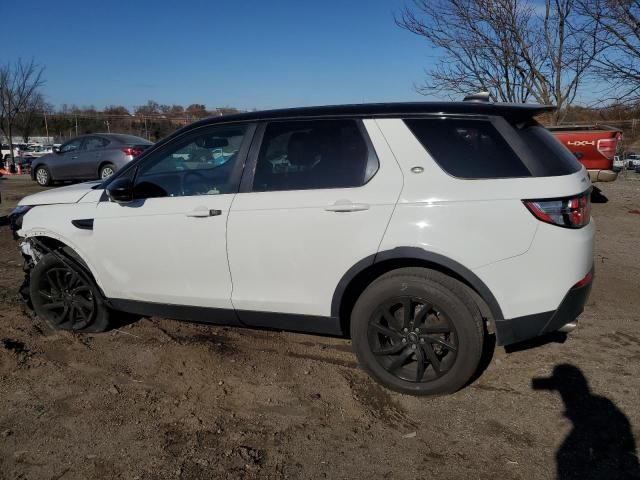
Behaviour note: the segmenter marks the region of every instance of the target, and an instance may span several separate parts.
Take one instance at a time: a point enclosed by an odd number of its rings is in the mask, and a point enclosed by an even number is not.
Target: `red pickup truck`
[[[616,180],[617,172],[613,172],[613,158],[616,153],[619,143],[622,137],[622,131],[613,127],[602,125],[591,125],[589,126],[560,126],[548,128],[555,137],[572,152],[588,171],[592,182],[604,182]]]

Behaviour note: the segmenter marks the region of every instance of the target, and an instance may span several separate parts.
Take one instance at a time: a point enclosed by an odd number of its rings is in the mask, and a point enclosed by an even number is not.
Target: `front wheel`
[[[61,261],[56,255],[49,253],[44,256],[34,267],[31,273],[30,284],[30,296],[36,314],[54,329],[69,330],[89,333],[100,332],[108,329],[110,312],[102,300],[94,285],[70,266]]]
[[[50,173],[48,169],[44,166],[39,166],[36,170],[34,176],[37,183],[41,186],[47,186],[51,185],[52,181]]]
[[[466,286],[439,272],[418,268],[404,268],[387,273],[376,280],[365,290],[355,304],[351,319],[351,332],[354,350],[360,362],[372,376],[388,388],[404,393],[419,395],[451,393],[463,387],[473,376],[480,364],[484,339],[484,327],[477,307]]]

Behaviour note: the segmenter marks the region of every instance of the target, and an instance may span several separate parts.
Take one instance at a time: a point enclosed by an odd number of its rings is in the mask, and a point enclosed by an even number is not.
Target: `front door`
[[[127,172],[134,178],[134,200],[126,205],[106,200],[99,203],[94,221],[92,246],[96,249],[91,256],[100,260],[94,267],[102,287],[109,298],[170,305],[231,309],[231,284],[226,251],[226,223],[230,207],[237,189],[253,126],[233,126],[203,127],[179,137],[145,159],[135,168]],[[220,150],[224,153],[225,161],[220,161]]]
[[[251,162],[255,162],[255,169],[247,168],[245,174],[255,172],[249,186],[243,178],[243,188],[234,201],[228,224],[228,253],[234,288],[232,298],[241,321],[248,324],[269,326],[269,321],[282,322],[271,326],[308,330],[316,327],[296,325],[297,319],[292,317],[263,315],[263,312],[279,312],[310,316],[309,321],[331,321],[321,318],[331,316],[332,297],[341,278],[355,263],[376,253],[402,187],[402,173],[374,121],[329,120],[272,122],[264,128],[264,137],[259,148],[252,147]],[[319,324],[317,330],[328,330]]]
[[[78,158],[81,152],[84,137],[78,137],[67,142],[61,146],[50,165],[51,174],[54,180],[63,180],[81,178],[78,176],[77,165]]]

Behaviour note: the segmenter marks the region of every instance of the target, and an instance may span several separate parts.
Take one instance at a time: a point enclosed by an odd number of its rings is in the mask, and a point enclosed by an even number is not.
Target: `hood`
[[[101,183],[98,181],[89,182],[76,184],[52,189],[24,197],[17,205],[37,205],[60,204],[67,204],[80,202],[88,193],[92,192],[92,188]]]

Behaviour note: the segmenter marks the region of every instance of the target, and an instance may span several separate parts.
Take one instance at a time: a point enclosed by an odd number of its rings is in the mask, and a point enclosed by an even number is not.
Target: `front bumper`
[[[557,331],[566,325],[575,321],[582,312],[591,290],[593,281],[593,268],[590,273],[591,277],[587,283],[570,289],[559,306],[555,311],[546,312],[505,320],[496,320],[495,324],[497,341],[497,345],[508,345],[524,341],[548,333]]]

